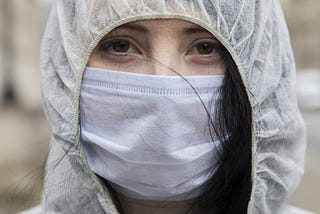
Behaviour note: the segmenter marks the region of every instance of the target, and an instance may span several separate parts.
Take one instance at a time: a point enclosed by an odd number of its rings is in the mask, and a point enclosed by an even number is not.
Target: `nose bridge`
[[[180,69],[180,58],[178,54],[176,53],[170,53],[169,51],[167,52],[159,52],[153,56],[153,71],[155,75],[166,75],[168,76],[177,75],[177,71],[178,73]]]
[[[153,46],[152,50],[153,66],[152,64],[153,72],[156,75],[165,75],[169,76],[176,75],[178,74],[175,72],[179,72],[181,63],[182,56],[180,56],[178,49],[178,45],[176,39],[175,39],[170,36],[161,36],[163,37],[158,37],[154,38]]]

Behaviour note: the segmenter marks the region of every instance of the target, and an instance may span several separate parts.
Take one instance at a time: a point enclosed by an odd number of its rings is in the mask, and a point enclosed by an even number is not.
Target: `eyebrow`
[[[209,33],[208,31],[202,28],[198,27],[188,27],[183,29],[183,33],[189,34],[204,33]]]
[[[133,23],[131,24],[127,24],[119,27],[115,29],[115,31],[120,30],[130,30],[139,32],[144,33],[149,33],[149,32],[148,28],[145,27],[138,24],[133,24]],[[205,29],[201,27],[186,27],[181,30],[181,32],[184,34],[189,34],[206,33],[212,34]]]
[[[116,29],[117,30],[122,30],[126,29],[135,31],[144,33],[148,33],[149,32],[148,29],[142,26],[134,24],[127,24],[125,25],[124,25]]]

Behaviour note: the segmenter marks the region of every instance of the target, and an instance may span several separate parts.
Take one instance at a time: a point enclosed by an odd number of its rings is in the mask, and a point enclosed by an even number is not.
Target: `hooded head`
[[[247,212],[260,213],[275,213],[287,197],[297,186],[303,173],[305,145],[305,130],[297,104],[295,92],[295,66],[288,33],[279,1],[275,0],[266,1],[260,0],[197,0],[193,1],[183,0],[166,1],[162,0],[147,1],[141,0],[120,0],[114,1],[102,0],[88,1],[66,0],[57,0],[52,9],[42,43],[41,64],[43,97],[46,116],[50,124],[53,135],[46,173],[43,200],[43,209],[56,212],[75,213],[81,209],[86,213],[117,213],[108,191],[90,169],[82,150],[79,131],[79,100],[83,74],[93,51],[102,38],[119,26],[136,21],[154,19],[175,19],[187,21],[205,29],[221,42],[229,53],[236,66],[251,105],[252,112],[252,174],[250,179],[252,183],[251,196]]]

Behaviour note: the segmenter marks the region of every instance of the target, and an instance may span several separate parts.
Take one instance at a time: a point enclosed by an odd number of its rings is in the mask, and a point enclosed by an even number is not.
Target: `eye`
[[[119,55],[140,53],[139,49],[129,41],[128,41],[124,39],[119,39],[115,40],[103,41],[99,46],[99,51],[104,52],[110,54]]]
[[[188,50],[187,55],[195,55],[206,56],[210,56],[221,57],[223,52],[224,48],[220,43],[214,42],[207,41],[203,42],[200,42],[191,47],[192,48]]]
[[[123,53],[128,51],[130,47],[130,46],[129,42],[125,41],[120,41],[112,43],[112,47],[114,51]]]
[[[211,54],[214,49],[214,45],[211,43],[206,42],[198,44],[197,44],[195,48],[196,48],[197,52],[200,54]]]

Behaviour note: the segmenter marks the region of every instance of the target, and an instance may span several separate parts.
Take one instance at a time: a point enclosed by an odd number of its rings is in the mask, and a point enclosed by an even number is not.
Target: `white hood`
[[[238,67],[253,108],[253,177],[253,189],[249,209],[249,213],[276,213],[282,203],[296,188],[303,173],[306,144],[305,127],[297,106],[295,75],[295,65],[287,28],[279,1],[271,0],[156,0],[57,0],[53,7],[43,39],[41,59],[42,85],[45,112],[51,127],[53,136],[47,165],[42,206],[43,212],[50,213],[117,213],[108,192],[90,170],[83,154],[79,138],[79,98],[82,76],[92,50],[107,33],[122,24],[142,19],[175,18],[189,21],[202,26],[218,38],[231,54]]]

